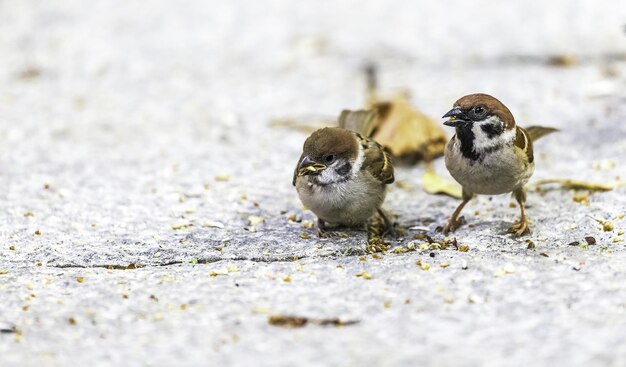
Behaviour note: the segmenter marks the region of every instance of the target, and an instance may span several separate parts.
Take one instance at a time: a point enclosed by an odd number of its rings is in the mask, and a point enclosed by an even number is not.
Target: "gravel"
[[[619,366],[626,364],[626,218],[626,186],[588,195],[552,185],[530,188],[527,205],[534,233],[520,240],[504,233],[519,214],[508,196],[478,197],[464,211],[468,224],[452,235],[470,251],[428,248],[413,236],[423,234],[444,241],[436,231],[459,202],[453,198],[425,194],[420,184],[425,167],[399,167],[385,205],[406,233],[391,242],[393,253],[364,255],[365,233],[347,230],[347,238],[318,239],[310,225],[316,218],[301,206],[290,179],[306,133],[271,125],[278,118],[330,122],[344,108],[360,109],[364,102],[362,64],[372,60],[380,66],[381,89],[390,95],[398,89],[410,90],[414,106],[437,119],[462,95],[478,91],[494,94],[510,108],[520,125],[544,124],[561,129],[535,145],[537,168],[533,180],[565,178],[606,184],[626,180],[625,12],[610,1],[508,2],[499,6],[487,1],[445,3],[354,1],[306,4],[275,0],[266,2],[209,3],[205,2],[73,1],[0,1],[0,215],[0,366],[114,365],[149,366],[184,365],[258,365]],[[309,318],[309,324],[291,329],[269,324],[268,319],[277,315]],[[434,164],[437,173],[449,178],[441,159]],[[355,324],[322,326],[324,319]],[[606,232],[599,221],[610,221],[614,228]]]

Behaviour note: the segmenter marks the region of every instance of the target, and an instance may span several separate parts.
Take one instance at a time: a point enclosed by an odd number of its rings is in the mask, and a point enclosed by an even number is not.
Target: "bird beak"
[[[468,116],[458,107],[456,107],[446,113],[442,118],[449,118],[449,120],[444,122],[443,125],[454,127],[458,127],[466,123],[470,120]]]
[[[322,171],[328,167],[323,164],[318,163],[310,159],[309,156],[305,156],[299,164],[298,167],[298,176],[311,175],[319,174]]]

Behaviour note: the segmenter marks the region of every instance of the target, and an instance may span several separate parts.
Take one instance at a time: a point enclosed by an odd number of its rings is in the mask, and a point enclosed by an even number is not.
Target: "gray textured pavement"
[[[0,1],[0,366],[128,365],[133,366],[207,365],[456,366],[622,366],[626,364],[626,234],[626,186],[590,195],[549,185],[529,191],[528,212],[533,223],[533,235],[519,240],[503,233],[518,216],[509,196],[480,197],[469,204],[464,214],[469,223],[453,235],[468,252],[430,247],[414,235],[426,234],[443,242],[436,230],[459,202],[452,198],[425,194],[420,184],[425,167],[399,167],[385,205],[407,233],[391,243],[394,251],[374,256],[364,254],[365,234],[354,230],[337,239],[317,239],[310,225],[315,216],[302,209],[290,179],[306,134],[270,125],[275,118],[332,119],[342,108],[359,108],[364,104],[361,66],[368,60],[379,63],[382,91],[409,89],[414,104],[433,119],[444,114],[459,96],[478,91],[494,94],[510,108],[520,125],[545,124],[563,130],[536,143],[537,166],[533,180],[565,178],[608,184],[626,180],[626,35],[626,8],[616,1],[514,1],[497,5],[488,1],[410,2],[345,1],[302,4],[286,1],[199,2],[82,1]],[[312,319],[305,327],[290,329],[269,325],[270,316],[293,315]],[[572,65],[554,66],[553,56],[570,56]],[[345,326],[319,325],[323,319],[357,323]],[[434,166],[442,176],[449,177],[440,159]],[[609,220],[614,228],[606,232],[597,220]],[[591,235],[597,244],[584,245]]]

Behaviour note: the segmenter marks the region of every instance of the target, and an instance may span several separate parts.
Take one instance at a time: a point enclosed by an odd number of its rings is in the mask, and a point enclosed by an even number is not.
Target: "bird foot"
[[[457,229],[462,225],[465,224],[465,220],[464,216],[462,216],[457,219],[456,220],[452,219],[449,220],[447,224],[443,227],[442,232],[445,234],[449,234],[447,233],[453,232]]]
[[[324,229],[317,228],[317,236],[320,238],[329,238],[336,237],[337,235],[337,233],[332,231],[322,230]]]
[[[516,236],[522,236],[530,233],[529,222],[526,218],[514,223],[513,224],[509,229],[507,232],[512,233]]]

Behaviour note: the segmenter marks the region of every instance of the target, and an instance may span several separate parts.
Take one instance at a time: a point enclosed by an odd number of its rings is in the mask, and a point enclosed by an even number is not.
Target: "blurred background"
[[[0,327],[8,336],[0,341],[0,362],[23,366],[26,358],[61,365],[185,362],[193,366],[216,360],[216,365],[255,364],[263,357],[287,360],[287,365],[319,365],[320,358],[338,365],[409,365],[424,361],[426,365],[502,365],[506,357],[530,366],[542,358],[553,365],[618,365],[616,349],[624,356],[623,238],[622,220],[612,232],[603,230],[593,218],[610,219],[624,213],[624,188],[576,198],[570,190],[533,191],[529,196],[529,213],[535,221],[534,246],[501,235],[517,214],[506,197],[479,197],[465,213],[476,226],[462,229],[458,242],[471,246],[471,251],[406,252],[364,262],[346,252],[364,247],[364,233],[320,243],[312,231],[313,215],[303,209],[291,184],[293,170],[309,130],[321,124],[332,124],[342,109],[358,109],[366,106],[364,64],[376,64],[381,99],[407,92],[410,104],[437,123],[459,97],[476,91],[492,94],[508,106],[521,126],[540,124],[562,129],[535,147],[537,168],[533,179],[566,178],[604,183],[626,178],[626,6],[619,0],[296,1],[292,0],[175,1],[99,0],[0,0],[0,278]],[[426,195],[422,189],[423,165],[399,167],[385,204],[405,228],[434,232],[459,202],[451,197]],[[267,324],[268,312],[361,320],[361,324],[338,329],[313,326],[288,332]],[[592,234],[599,244],[582,249],[577,243]],[[436,172],[450,180],[440,158],[435,163]],[[415,265],[420,260],[432,262],[430,272]]]
[[[383,98],[401,89],[410,95],[410,104],[439,123],[454,101],[467,93],[482,92],[496,96],[511,109],[519,125],[542,124],[567,130],[541,149],[547,161],[535,177],[588,177],[590,163],[579,158],[611,159],[626,153],[624,118],[626,67],[626,8],[614,0],[496,1],[321,1],[304,3],[291,1],[93,1],[63,0],[51,2],[1,0],[0,7],[0,163],[5,200],[14,212],[5,218],[22,228],[21,213],[43,204],[35,198],[42,186],[56,187],[67,200],[57,202],[52,221],[60,226],[59,236],[80,222],[107,221],[110,231],[123,235],[151,228],[136,218],[140,212],[167,223],[182,214],[167,201],[215,186],[207,195],[215,201],[212,210],[224,213],[243,194],[261,198],[281,198],[276,207],[299,207],[290,179],[306,135],[298,125],[332,124],[341,110],[365,107],[364,64],[378,65],[379,89]],[[422,173],[400,170],[398,178],[416,183]],[[615,179],[615,171],[593,173],[597,179]],[[296,128],[281,127],[277,120],[295,121]],[[439,159],[437,171],[446,173]],[[125,218],[120,225],[109,218]],[[562,146],[576,146],[576,150],[563,150]]]
[[[324,1],[308,2],[280,1],[97,1],[61,0],[52,2],[0,0],[0,163],[3,200],[10,209],[4,220],[14,226],[7,234],[28,233],[44,223],[57,229],[56,236],[82,244],[66,232],[80,227],[96,240],[114,235],[153,239],[155,224],[166,228],[188,210],[180,204],[189,197],[207,196],[197,214],[201,218],[218,213],[237,223],[241,219],[231,206],[246,195],[256,202],[269,199],[271,215],[300,206],[290,179],[308,131],[322,124],[332,124],[342,109],[358,109],[366,106],[364,64],[377,65],[379,93],[383,99],[402,91],[408,94],[411,105],[437,123],[455,100],[468,93],[483,92],[496,96],[511,109],[519,125],[543,124],[565,130],[539,149],[545,161],[534,177],[616,179],[616,170],[589,171],[591,163],[579,157],[609,160],[625,154],[626,8],[617,1],[578,0],[532,1]],[[397,179],[418,186],[422,172],[399,169]],[[25,223],[22,214],[42,206],[49,214]],[[40,201],[41,186],[47,187],[66,200]],[[437,171],[447,176],[442,160],[436,161]],[[390,195],[390,207],[403,199]],[[276,121],[289,121],[287,128]]]

